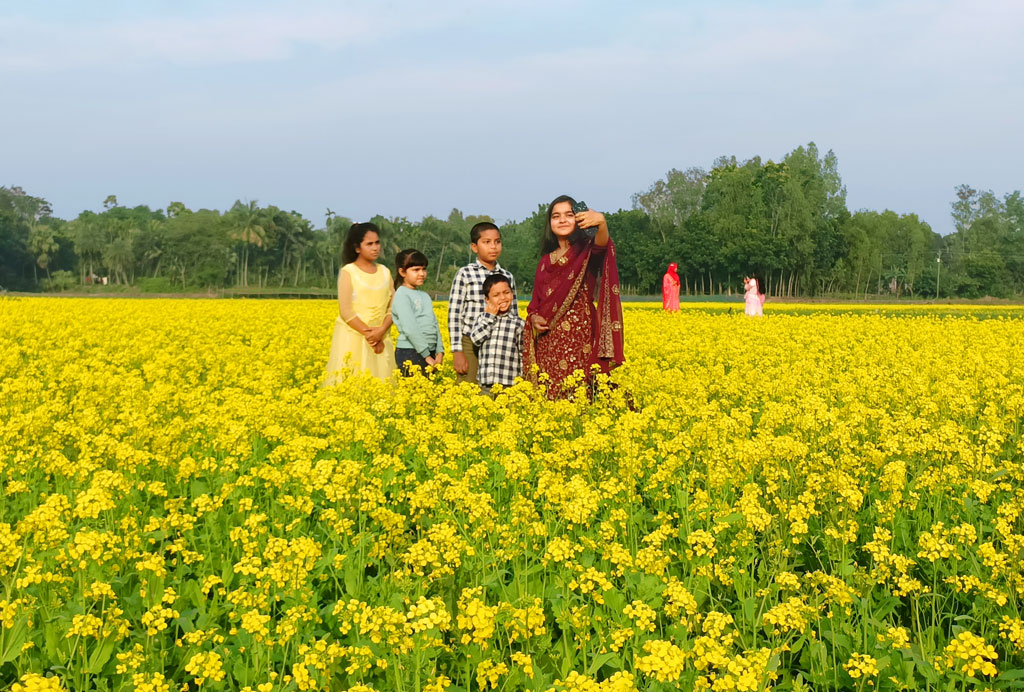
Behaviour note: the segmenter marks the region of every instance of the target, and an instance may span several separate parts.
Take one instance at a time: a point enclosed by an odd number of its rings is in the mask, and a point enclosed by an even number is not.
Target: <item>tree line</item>
[[[834,152],[822,155],[812,142],[793,150],[778,162],[722,156],[709,169],[672,170],[632,198],[632,208],[606,214],[618,254],[621,280],[627,293],[655,295],[668,262],[676,262],[685,295],[704,295],[739,292],[745,275],[756,274],[770,296],[1008,297],[1024,293],[1024,200],[1019,190],[1002,196],[960,185],[950,206],[954,232],[942,237],[914,214],[849,209]],[[114,194],[104,199],[102,212],[84,211],[72,220],[56,218],[48,201],[13,186],[0,188],[0,288],[30,291],[63,291],[99,283],[163,292],[235,287],[240,290],[333,287],[339,267],[341,242],[352,220],[327,209],[322,228],[297,212],[240,200],[225,211],[189,208],[177,201],[162,209],[121,206]],[[454,208],[447,218],[372,217],[382,230],[383,262],[390,265],[397,250],[414,246],[426,253],[431,262],[427,287],[444,293],[458,267],[472,260],[468,235],[473,224],[491,217],[466,215]],[[539,256],[547,203],[540,203],[530,216],[502,225],[504,249],[501,261],[528,290]]]

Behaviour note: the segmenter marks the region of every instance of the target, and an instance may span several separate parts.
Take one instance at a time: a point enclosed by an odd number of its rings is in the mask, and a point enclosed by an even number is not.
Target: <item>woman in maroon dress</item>
[[[623,330],[619,283],[614,249],[604,215],[594,211],[573,212],[574,199],[561,195],[549,205],[541,258],[535,276],[532,298],[527,310],[528,333],[524,335],[524,375],[536,383],[540,373],[546,373],[549,379],[548,395],[552,398],[566,397],[571,392],[562,390],[563,380],[577,370],[582,370],[589,381],[595,369],[606,373],[623,362]],[[593,300],[600,279],[597,308]],[[588,234],[582,229],[596,229],[596,233]]]

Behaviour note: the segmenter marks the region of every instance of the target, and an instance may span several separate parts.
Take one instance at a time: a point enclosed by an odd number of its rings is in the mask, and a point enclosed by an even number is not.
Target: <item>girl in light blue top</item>
[[[418,250],[410,249],[399,252],[396,257],[396,290],[392,304],[392,316],[399,333],[395,351],[396,361],[405,376],[411,376],[413,364],[424,371],[429,367],[440,366],[443,361],[443,344],[439,326],[430,297],[425,291],[419,290],[426,278],[428,261],[425,255]]]

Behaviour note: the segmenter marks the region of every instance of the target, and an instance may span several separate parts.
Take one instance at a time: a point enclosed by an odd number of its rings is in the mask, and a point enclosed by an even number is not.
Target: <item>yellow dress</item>
[[[339,274],[339,316],[336,320],[326,372],[325,386],[331,386],[345,378],[347,368],[353,373],[365,371],[382,380],[390,377],[395,369],[394,349],[389,332],[384,339],[384,351],[379,354],[375,353],[363,335],[350,326],[342,317],[356,316],[370,327],[380,326],[388,315],[393,291],[393,281],[389,270],[378,263],[376,273],[368,274],[351,263],[343,266]],[[350,296],[350,304],[346,299],[346,291]]]

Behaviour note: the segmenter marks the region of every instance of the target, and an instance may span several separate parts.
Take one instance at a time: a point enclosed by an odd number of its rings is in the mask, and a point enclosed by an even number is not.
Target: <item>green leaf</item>
[[[609,610],[618,614],[621,614],[626,605],[626,597],[616,588],[614,588],[604,593],[604,600]]]
[[[742,606],[744,618],[748,621],[754,621],[757,612],[758,602],[756,598],[750,597],[742,601]]]
[[[611,652],[599,655],[594,658],[588,670],[588,675],[592,677],[603,667],[614,660],[615,664],[612,666],[613,670],[621,670],[622,666],[621,661],[616,653]]]
[[[95,675],[99,674],[112,655],[116,647],[117,642],[111,638],[106,638],[98,646],[94,648],[84,669],[88,673]]]
[[[648,574],[643,576],[638,589],[638,595],[640,599],[646,602],[656,596],[660,595],[664,589],[664,584],[660,578],[653,575]]]
[[[236,682],[240,683],[242,685],[246,685],[250,684],[250,677],[252,672],[247,662],[244,657],[238,655],[235,659],[232,669],[232,674]]]
[[[185,582],[182,594],[200,612],[204,610],[207,600],[202,592],[200,583],[194,579],[190,579]]]
[[[26,621],[22,618],[13,628],[5,633],[4,642],[5,649],[0,652],[0,666],[13,661],[18,658],[21,652],[21,647],[25,644],[28,639],[28,630]]]
[[[735,523],[743,519],[743,514],[738,512],[733,513],[728,515],[719,521],[729,524]]]
[[[354,560],[346,560],[344,564],[344,581],[347,594],[354,598],[358,598],[361,591],[361,574],[363,567]]]
[[[44,628],[45,647],[48,658],[52,660],[59,660],[59,653],[60,633],[56,623],[52,621],[46,624]]]

